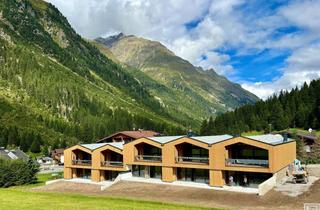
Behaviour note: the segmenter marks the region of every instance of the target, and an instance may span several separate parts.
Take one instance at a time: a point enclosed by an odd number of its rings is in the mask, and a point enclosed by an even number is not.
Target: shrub
[[[36,174],[39,170],[39,166],[38,163],[31,159],[27,161],[17,160],[9,160],[1,159],[0,157],[0,187],[7,187],[21,185],[31,183],[33,183],[37,181]]]

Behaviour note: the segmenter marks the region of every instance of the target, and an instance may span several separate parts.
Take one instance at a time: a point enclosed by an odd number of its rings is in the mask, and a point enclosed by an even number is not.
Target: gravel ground
[[[308,177],[309,181],[307,184],[298,183],[296,184],[291,183],[293,182],[288,182],[284,184],[280,184],[276,186],[275,190],[282,193],[282,194],[287,195],[292,197],[296,197],[306,192],[308,192],[309,189],[319,178],[313,176],[309,176],[311,177]]]

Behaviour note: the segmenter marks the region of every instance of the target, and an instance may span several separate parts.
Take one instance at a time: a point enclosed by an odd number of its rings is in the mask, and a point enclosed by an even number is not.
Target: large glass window
[[[114,181],[117,177],[119,174],[119,172],[117,171],[106,171],[104,172],[105,180],[112,181]]]
[[[132,168],[132,172],[133,176],[138,177],[143,177],[144,179],[145,175],[145,166],[137,165],[133,165]]]
[[[229,151],[229,158],[242,159],[253,159],[264,160],[268,160],[268,151],[264,149],[241,143],[236,143],[238,144],[235,144],[227,146],[227,150]]]
[[[237,186],[241,186],[257,188],[259,185],[260,184],[271,177],[273,175],[270,173],[258,173],[246,172],[226,171],[226,182],[228,185]],[[232,183],[229,182],[233,181],[232,182]]]
[[[91,170],[89,169],[76,169],[76,174],[78,178],[89,179],[91,179]]]
[[[162,168],[158,166],[150,166],[150,178],[154,178],[161,179],[162,172]]]
[[[185,181],[189,181],[201,183],[209,183],[209,170],[205,169],[201,169],[183,168],[177,168],[177,170],[178,180]]]

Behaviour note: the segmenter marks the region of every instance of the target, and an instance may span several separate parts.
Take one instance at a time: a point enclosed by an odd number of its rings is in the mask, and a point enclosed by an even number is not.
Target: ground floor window
[[[148,178],[152,178],[161,179],[162,173],[162,168],[159,166],[149,166],[137,165],[133,165],[132,168],[132,172],[133,176],[138,177]]]
[[[76,175],[77,178],[90,179],[91,179],[91,170],[89,169],[77,169],[79,168],[75,169]]]
[[[259,184],[260,184],[271,177],[273,175],[270,173],[262,173],[244,172],[226,171],[225,174],[226,181],[227,185],[234,186],[241,186],[252,187],[257,188]]]
[[[117,171],[112,171],[106,170],[102,172],[104,173],[104,179],[108,181],[114,181],[117,177],[119,174],[119,172]]]
[[[177,176],[178,180],[183,181],[189,181],[201,183],[209,183],[209,170],[205,169],[201,169],[183,168],[177,168]]]
[[[161,178],[162,172],[162,168],[158,166],[150,166],[150,178],[162,179]]]

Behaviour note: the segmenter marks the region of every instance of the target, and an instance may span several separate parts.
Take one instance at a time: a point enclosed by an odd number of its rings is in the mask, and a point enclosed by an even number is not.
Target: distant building
[[[63,164],[64,162],[64,149],[62,148],[58,148],[60,149],[55,149],[51,152],[51,156],[53,160],[57,161],[58,163]]]
[[[297,137],[302,141],[304,150],[307,154],[307,157],[318,159],[320,154],[320,138],[319,140],[315,133],[308,133],[297,131],[299,132],[293,132],[287,131],[285,132],[279,132],[282,134],[287,134],[289,138],[290,137],[292,138],[296,136]]]
[[[29,159],[29,156],[24,153],[24,152],[19,149],[12,150],[8,150],[2,147],[0,149],[0,158],[9,159],[13,160],[20,159],[26,161]]]
[[[123,142],[127,143],[140,138],[149,137],[160,136],[161,134],[154,131],[148,130],[139,130],[135,131],[121,131],[101,139],[96,142],[100,143],[117,142]]]
[[[37,158],[37,162],[40,164],[42,164],[49,165],[54,164],[54,160],[52,158],[48,157],[39,157],[41,158]]]

